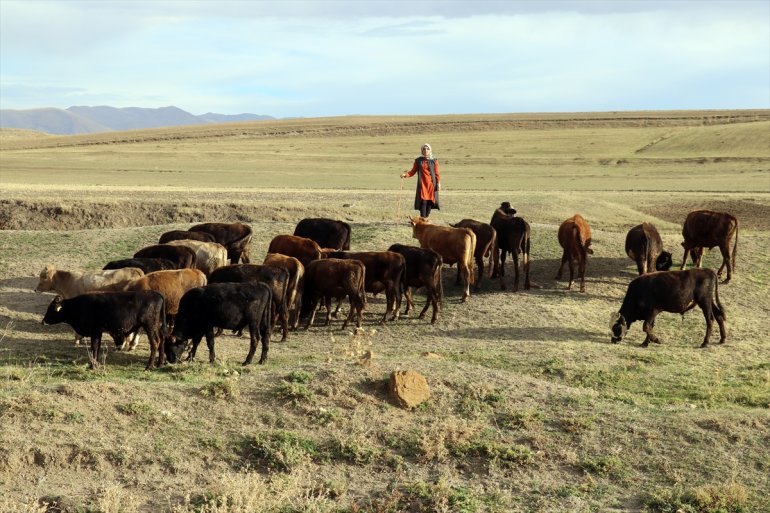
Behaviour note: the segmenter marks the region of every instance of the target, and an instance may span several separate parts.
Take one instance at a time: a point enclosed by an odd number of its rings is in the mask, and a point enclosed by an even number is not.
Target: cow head
[[[655,267],[657,271],[668,271],[673,264],[672,257],[671,253],[666,251],[662,251],[656,260]]]
[[[619,312],[615,312],[611,314],[610,321],[610,329],[612,334],[611,341],[613,343],[619,343],[625,335],[628,329],[628,325],[626,320],[623,315]]]
[[[505,201],[500,204],[499,210],[503,212],[505,214],[513,216],[517,213],[516,209],[515,209],[511,206],[510,202]]]
[[[167,361],[172,364],[180,362],[182,358],[182,355],[188,346],[187,341],[178,339],[173,334],[165,337],[164,341],[163,350],[165,353]]]
[[[52,265],[47,265],[41,272],[39,276],[39,281],[35,289],[36,293],[51,291],[53,288],[53,280],[56,270]]]
[[[58,294],[49,305],[45,314],[42,320],[42,324],[57,324],[65,321],[66,319],[63,309],[63,304],[64,298]]]

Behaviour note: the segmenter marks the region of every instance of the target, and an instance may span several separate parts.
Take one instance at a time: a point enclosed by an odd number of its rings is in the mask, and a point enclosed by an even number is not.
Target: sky
[[[311,117],[356,115],[406,115],[641,110],[770,108],[770,0],[522,1],[371,0],[345,1],[72,0],[0,0],[0,109],[65,108],[72,106],[161,107],[173,105],[196,115],[212,112],[224,114],[254,113],[282,117]]]

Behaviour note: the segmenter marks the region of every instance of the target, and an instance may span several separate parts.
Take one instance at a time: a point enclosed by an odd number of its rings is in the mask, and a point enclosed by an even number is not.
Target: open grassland
[[[770,302],[770,113],[766,111],[469,116],[295,120],[69,137],[0,130],[0,472],[0,511],[45,511],[45,501],[64,511],[285,512],[493,512],[544,511],[756,512],[770,510]],[[134,353],[109,351],[103,369],[88,371],[86,348],[74,345],[68,327],[39,325],[51,295],[35,295],[36,276],[47,262],[66,269],[96,269],[156,241],[160,233],[202,221],[246,221],[255,229],[251,253],[260,262],[273,235],[291,232],[300,218],[322,216],[346,220],[353,226],[353,249],[383,250],[395,242],[414,244],[406,217],[413,212],[414,182],[398,180],[424,142],[430,142],[441,162],[444,207],[430,217],[439,224],[470,218],[487,221],[501,201],[510,201],[532,226],[532,277],[542,288],[514,293],[485,278],[479,291],[462,305],[453,267],[444,269],[445,302],[436,326],[413,316],[378,326],[385,298],[370,298],[362,333],[317,326],[272,343],[268,364],[243,368],[247,339],[226,335],[217,340],[218,364],[183,364],[145,373],[146,338]],[[627,229],[645,220],[655,223],[677,266],[681,260],[681,222],[696,207],[730,211],[741,220],[736,275],[718,292],[728,314],[728,344],[697,350],[706,326],[697,308],[683,317],[663,313],[655,325],[663,345],[641,349],[642,331],[636,323],[620,345],[609,344],[608,317],[617,310],[636,268],[622,250]],[[553,281],[561,254],[555,235],[560,222],[579,211],[595,231],[585,294],[564,290],[566,283]],[[385,385],[392,370],[414,369],[427,377],[433,398],[412,412],[390,403]],[[705,254],[706,266],[719,266],[718,250]],[[365,352],[372,351],[370,364],[361,365]]]

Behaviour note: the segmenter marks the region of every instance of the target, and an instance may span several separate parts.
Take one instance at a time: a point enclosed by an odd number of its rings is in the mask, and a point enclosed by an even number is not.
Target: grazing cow
[[[727,276],[723,283],[729,283],[735,266],[738,238],[738,221],[736,217],[728,213],[718,212],[707,210],[698,210],[689,213],[685,220],[682,232],[684,239],[682,243],[684,250],[683,262],[680,269],[684,269],[687,261],[688,252],[692,252],[692,258],[697,268],[701,267],[703,248],[711,248],[718,246],[723,258],[717,274],[721,278],[723,268],[727,267]],[[734,233],[735,237],[731,254],[729,245]]]
[[[645,221],[644,223],[636,226],[629,230],[625,242],[625,250],[627,255],[636,262],[639,275],[645,274],[648,272],[653,272],[653,268],[658,271],[668,271],[672,264],[672,254],[663,250],[663,246],[661,238],[655,226]]]
[[[504,279],[506,254],[510,252],[514,263],[514,279],[512,288],[514,292],[518,290],[521,266],[524,268],[524,289],[529,290],[532,285],[530,278],[530,225],[522,217],[515,217],[516,210],[511,207],[509,202],[502,202],[500,207],[494,211],[490,224],[497,232],[497,243],[493,250],[494,264],[492,277],[499,276],[501,289],[505,289]],[[520,267],[519,254],[523,259]]]
[[[158,243],[163,244],[173,241],[180,240],[195,240],[203,242],[217,242],[214,236],[208,233],[200,231],[178,230],[174,230],[163,233],[160,237]]]
[[[432,305],[432,313],[431,324],[435,323],[437,319],[443,294],[443,289],[441,277],[442,258],[438,253],[430,249],[398,244],[394,244],[389,247],[388,251],[399,253],[405,257],[405,270],[402,276],[403,282],[403,289],[407,304],[404,314],[408,314],[411,308],[415,308],[412,298],[412,288],[417,289],[421,287],[426,287],[427,298],[425,306],[419,315],[420,319],[424,318],[427,308]]]
[[[569,264],[570,277],[567,289],[570,290],[572,286],[575,268],[575,264],[577,264],[578,270],[578,276],[580,280],[580,292],[585,292],[585,273],[587,261],[587,255],[594,253],[590,247],[591,243],[591,231],[590,227],[584,218],[579,214],[575,214],[574,216],[566,220],[560,225],[558,233],[558,239],[563,251],[560,267],[555,278],[557,280],[561,279],[565,262]]]
[[[106,332],[110,334],[118,347],[122,346],[126,336],[144,328],[150,343],[150,355],[146,369],[152,368],[155,363],[157,351],[157,366],[164,364],[164,356],[160,345],[163,336],[166,332],[165,303],[163,295],[154,291],[133,291],[131,292],[100,292],[83,294],[69,299],[58,296],[51,302],[43,319],[43,324],[55,324],[66,322],[80,335],[91,338],[90,368],[98,366],[101,354],[101,335]]]
[[[196,268],[196,255],[194,250],[184,246],[176,246],[168,244],[159,244],[145,247],[141,249],[134,254],[134,258],[161,258],[169,260],[174,263],[177,269],[191,268],[192,269]]]
[[[170,270],[177,269],[176,265],[172,262],[166,259],[158,258],[131,258],[125,259],[111,261],[103,267],[103,270],[111,270],[132,267],[139,268],[146,274],[157,271],[164,270]]]
[[[277,235],[271,241],[268,249],[268,253],[277,253],[297,258],[306,269],[311,261],[323,258],[323,254],[319,245],[314,241],[307,238],[290,235]]]
[[[475,290],[479,291],[484,271],[484,258],[488,256],[489,260],[490,273],[493,267],[493,263],[494,249],[497,243],[497,234],[495,229],[489,224],[470,219],[463,219],[459,223],[449,225],[456,228],[469,228],[476,234],[476,245],[474,255],[475,260],[478,271],[478,275],[475,285]],[[460,271],[458,265],[458,270],[456,278],[456,285],[460,285]]]
[[[175,318],[177,314],[181,298],[188,290],[207,285],[207,277],[198,269],[180,269],[178,270],[166,270],[153,272],[125,284],[122,289],[126,291],[153,290],[163,294],[165,301],[165,307],[166,321],[169,327],[173,327]],[[126,349],[131,350],[136,346],[138,339],[132,339]]]
[[[271,289],[272,297],[272,304],[273,324],[276,316],[280,319],[282,328],[282,341],[286,340],[288,333],[288,310],[287,305],[290,276],[287,270],[266,265],[246,264],[233,264],[216,269],[209,277],[209,283],[248,283],[253,282],[264,283]]]
[[[289,324],[292,329],[296,330],[298,325],[301,305],[302,287],[304,283],[304,267],[300,261],[296,258],[276,253],[268,253],[263,262],[264,265],[285,269],[289,274],[289,285],[288,290],[287,305],[290,315]]]
[[[203,232],[211,234],[215,239],[215,241],[225,247],[231,264],[236,264],[240,262],[246,263],[250,263],[249,246],[253,235],[251,226],[237,222],[235,223],[207,223],[199,224],[189,228],[189,231],[196,232]]]
[[[726,314],[719,300],[718,291],[718,278],[712,269],[695,269],[684,271],[667,271],[644,274],[632,280],[627,289],[620,311],[611,317],[612,343],[620,342],[631,324],[636,321],[643,321],[643,330],[647,335],[641,347],[647,347],[649,342],[660,343],[661,341],[652,332],[657,314],[661,312],[667,312],[683,314],[696,306],[700,306],[706,321],[706,333],[700,348],[708,345],[714,318],[717,322],[720,330],[720,344],[725,342],[726,334],[725,326]]]
[[[332,248],[336,250],[350,250],[351,228],[349,224],[342,221],[324,218],[305,218],[300,221],[295,228],[294,235],[314,240],[321,248]]]
[[[365,292],[376,294],[384,291],[386,296],[386,309],[380,324],[385,323],[388,313],[392,313],[391,320],[397,320],[399,316],[402,291],[402,278],[405,268],[405,259],[401,254],[388,251],[357,252],[345,251],[337,251],[329,253],[326,258],[361,260],[365,267]]]
[[[465,302],[470,295],[470,286],[473,282],[473,271],[474,261],[473,257],[476,245],[476,234],[468,228],[457,228],[431,225],[427,219],[421,217],[409,218],[413,229],[413,237],[419,240],[421,248],[429,248],[441,255],[443,262],[450,265],[457,264],[465,282],[465,289],[461,300]]]
[[[181,299],[175,326],[170,337],[166,339],[164,349],[170,363],[175,363],[180,360],[187,340],[192,339],[192,346],[187,361],[193,361],[200,341],[205,335],[209,352],[209,362],[214,364],[215,358],[214,333],[216,328],[221,328],[239,331],[248,326],[250,334],[250,348],[243,366],[252,362],[258,342],[261,340],[262,347],[259,365],[267,361],[270,337],[273,328],[271,310],[272,299],[270,288],[262,283],[215,283],[188,291]]]
[[[347,296],[350,304],[349,313],[341,328],[345,329],[348,323],[356,313],[357,319],[356,327],[361,328],[363,310],[366,304],[365,283],[365,276],[366,272],[364,264],[358,260],[336,259],[313,260],[305,269],[305,284],[302,303],[302,316],[309,314],[305,330],[309,328],[313,323],[319,300],[323,297],[327,312],[325,326],[329,326],[331,319],[331,298],[339,299]]]
[[[195,268],[201,271],[208,276],[217,268],[227,265],[228,261],[227,256],[227,250],[221,244],[213,242],[205,242],[194,240],[175,240],[165,244],[177,247],[187,247],[195,252]]]
[[[39,275],[39,281],[34,292],[53,292],[67,299],[89,292],[104,291],[120,291],[125,283],[144,276],[144,272],[140,269],[131,267],[112,270],[91,271],[83,272],[57,270],[53,265],[47,265]]]

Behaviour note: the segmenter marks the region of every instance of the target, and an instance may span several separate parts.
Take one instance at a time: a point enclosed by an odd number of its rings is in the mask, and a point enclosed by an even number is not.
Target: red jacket
[[[420,200],[429,200],[433,202],[434,208],[439,209],[438,188],[440,181],[439,163],[437,159],[430,159],[423,157],[418,157],[415,161],[411,170],[407,172],[407,177],[413,176],[419,172],[419,179],[416,192],[415,201],[415,209],[419,209]],[[431,176],[430,163],[432,161],[435,174],[435,184]]]

